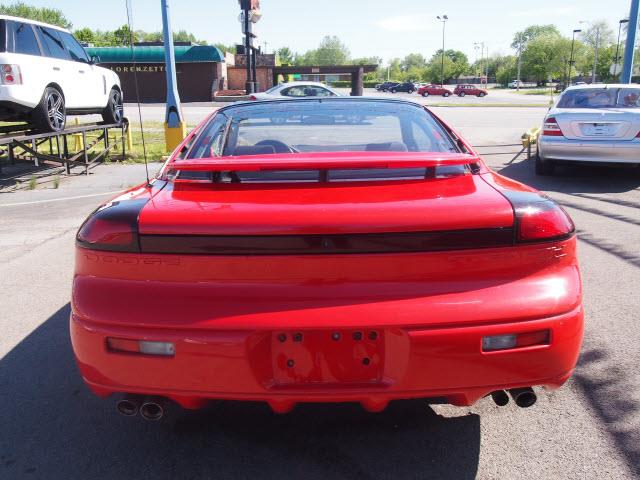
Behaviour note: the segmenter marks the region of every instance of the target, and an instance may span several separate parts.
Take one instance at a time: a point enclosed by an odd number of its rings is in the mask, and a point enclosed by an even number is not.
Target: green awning
[[[85,49],[90,56],[99,56],[101,63],[146,63],[164,63],[165,59],[164,46],[135,46],[132,48],[128,47],[86,47]],[[224,62],[224,55],[216,46],[201,45],[195,46],[174,46],[176,63],[219,62]]]

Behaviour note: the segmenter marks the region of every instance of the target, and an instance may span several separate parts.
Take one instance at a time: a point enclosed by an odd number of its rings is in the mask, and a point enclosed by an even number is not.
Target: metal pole
[[[617,69],[618,63],[620,59],[619,54],[620,43],[621,31],[622,24],[627,23],[628,23],[628,19],[623,19],[619,21],[619,27],[617,43],[616,48],[616,52],[614,66],[613,77],[615,78],[617,74]]]
[[[170,22],[170,16],[168,0],[161,0],[163,28],[163,35],[165,55],[165,66],[167,89],[165,124],[165,142],[167,150],[173,150],[186,136],[186,125],[183,118],[177,84],[174,45]]]
[[[252,81],[252,55],[251,48],[250,25],[249,10],[245,9],[243,11],[243,18],[245,37],[245,45],[246,67],[246,79],[247,77],[245,88],[247,94],[254,93],[254,89]]]
[[[522,50],[523,46],[521,41],[518,46],[518,54],[517,75],[517,86],[516,86],[518,93],[520,89],[521,73],[521,64]]]
[[[441,69],[441,86],[444,85],[444,67],[445,45],[445,28],[446,22],[444,19],[442,22],[443,29],[442,30],[442,48]]]
[[[569,72],[568,87],[572,82],[572,73],[574,61],[573,59],[574,57],[575,34],[582,31],[578,29],[574,29],[572,38],[571,51],[569,65]]]
[[[592,74],[592,84],[596,83],[597,68],[598,58],[598,50],[600,33],[600,29],[599,26],[596,30],[595,46],[594,53],[594,62]]]
[[[624,55],[624,62],[623,69],[620,81],[622,83],[631,83],[633,68],[635,43],[640,9],[640,0],[631,0],[631,5],[629,18],[629,22]]]

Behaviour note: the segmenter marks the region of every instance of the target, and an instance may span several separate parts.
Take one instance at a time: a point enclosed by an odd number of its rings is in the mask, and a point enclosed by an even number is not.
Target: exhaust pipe
[[[141,399],[139,396],[128,394],[118,401],[116,405],[117,411],[121,414],[125,416],[136,416],[140,408],[141,403]]]
[[[531,387],[525,387],[521,388],[510,389],[509,392],[518,407],[525,408],[530,407],[536,403],[537,397],[535,393]]]
[[[140,413],[143,418],[150,421],[157,421],[161,419],[164,415],[165,403],[163,399],[158,397],[148,397],[144,402],[140,408]]]
[[[496,405],[501,407],[506,406],[509,402],[509,397],[505,391],[503,390],[499,390],[491,392],[491,396]]]

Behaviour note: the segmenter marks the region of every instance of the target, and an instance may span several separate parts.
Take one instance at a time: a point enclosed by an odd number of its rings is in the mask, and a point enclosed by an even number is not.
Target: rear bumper
[[[582,162],[627,163],[633,164],[640,163],[640,139],[621,141],[599,140],[574,140],[561,137],[549,137],[541,136],[539,143],[539,151],[540,157],[544,160],[556,160]]]
[[[105,396],[118,392],[160,395],[170,398],[187,408],[198,408],[211,399],[267,401],[275,411],[286,412],[298,402],[359,402],[372,411],[381,410],[390,400],[414,398],[443,398],[453,405],[470,405],[494,390],[526,386],[559,387],[571,376],[578,357],[583,333],[583,308],[579,306],[573,310],[556,316],[529,320],[441,328],[413,326],[404,328],[372,325],[360,329],[366,338],[371,330],[378,332],[377,343],[357,345],[353,333],[359,329],[333,325],[329,320],[323,325],[314,326],[313,334],[320,339],[326,332],[326,341],[320,343],[324,364],[305,357],[309,352],[303,344],[277,343],[277,335],[283,333],[291,343],[293,333],[312,334],[305,329],[204,330],[158,329],[112,326],[94,323],[72,315],[70,323],[72,343],[83,378],[96,395]],[[543,330],[551,330],[551,344],[500,352],[481,352],[482,336]],[[163,358],[109,352],[106,346],[107,336],[175,342],[175,357]],[[371,357],[372,376],[363,369],[362,355]],[[289,356],[298,363],[291,371],[283,362]],[[363,378],[363,382],[340,382],[336,378]],[[333,340],[331,334],[340,333],[340,341]],[[339,355],[338,363],[331,359]],[[326,381],[316,382],[320,376]]]

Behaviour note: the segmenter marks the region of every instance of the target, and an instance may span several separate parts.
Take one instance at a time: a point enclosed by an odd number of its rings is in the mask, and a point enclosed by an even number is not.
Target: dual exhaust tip
[[[508,392],[504,390],[499,390],[491,392],[491,396],[497,406],[505,406],[509,403],[510,397],[511,397],[519,408],[527,408],[533,406],[537,400],[537,396],[531,387],[524,387],[522,388],[509,389]]]
[[[116,407],[118,412],[125,416],[131,417],[135,416],[139,413],[145,420],[154,421],[158,421],[164,416],[165,410],[165,400],[159,397],[148,397],[136,395],[125,395],[122,399],[117,402]]]

